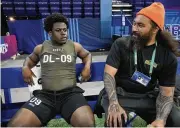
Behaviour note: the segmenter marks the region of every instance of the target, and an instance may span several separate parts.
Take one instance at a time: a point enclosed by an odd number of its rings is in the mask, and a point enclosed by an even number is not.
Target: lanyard
[[[153,75],[152,74],[154,62],[156,53],[156,46],[155,49],[153,51],[151,60],[150,65],[149,76]],[[134,61],[135,69],[137,72],[137,49],[134,49]],[[157,42],[155,43],[156,45],[157,47]]]

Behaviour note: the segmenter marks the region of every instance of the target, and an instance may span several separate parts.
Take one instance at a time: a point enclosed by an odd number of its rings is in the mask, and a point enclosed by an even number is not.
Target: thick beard
[[[133,45],[133,49],[134,48],[138,50],[140,50],[144,48],[145,45],[146,47],[146,44],[150,41],[151,37],[151,31],[145,35],[141,36],[135,36],[137,37],[131,36],[131,40]]]

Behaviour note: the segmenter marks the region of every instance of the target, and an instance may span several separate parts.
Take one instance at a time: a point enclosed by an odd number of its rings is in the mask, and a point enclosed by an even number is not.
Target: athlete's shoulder
[[[40,44],[35,47],[33,52],[38,55],[41,53],[43,45],[41,44]]]
[[[74,46],[76,53],[77,53],[83,49],[83,46],[79,43],[78,42],[74,42]]]
[[[52,43],[51,40],[45,40],[42,44],[42,45],[51,44]]]
[[[69,39],[68,38],[67,43],[69,43],[73,44],[74,42],[75,41]]]

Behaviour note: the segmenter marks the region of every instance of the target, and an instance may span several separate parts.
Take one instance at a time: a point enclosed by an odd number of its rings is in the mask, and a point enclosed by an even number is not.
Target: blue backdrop
[[[69,24],[69,28],[68,32],[69,38],[70,39],[81,44],[82,46],[88,50],[95,50],[97,49],[110,47],[111,43],[111,39],[101,39],[100,31],[101,33],[100,26],[100,19],[98,18],[84,18],[80,19],[74,18],[69,18],[68,20]],[[47,40],[51,39],[50,38],[46,32],[44,31],[46,41]],[[43,23],[43,20],[42,21]]]
[[[69,38],[70,39],[83,45],[83,47],[87,49],[88,50],[94,50],[102,48],[106,48],[110,46],[111,42],[111,39],[101,39],[100,36],[100,22],[99,18],[90,18],[78,19],[74,19],[70,18],[72,19],[68,19],[69,23],[69,28],[68,32]],[[40,20],[22,20],[10,21],[8,22],[9,30],[11,34],[15,34],[17,38],[18,50],[19,51],[23,51],[26,53],[31,53],[36,45],[40,44],[45,40],[46,40],[50,39],[48,35],[43,28],[43,23],[44,19]]]
[[[101,23],[99,18],[82,18],[78,19],[74,18],[70,18],[68,19],[69,23],[69,29],[68,33],[69,35],[69,39],[71,39],[74,41],[81,43],[86,49],[90,50],[94,50],[102,48],[106,48],[110,46],[111,44],[111,39],[107,38],[108,39],[101,39],[101,27],[100,23]],[[23,51],[27,53],[31,53],[36,45],[40,44],[41,43],[45,40],[49,39],[49,37],[47,33],[43,30],[43,20],[17,20],[15,21],[10,21],[8,22],[9,30],[11,34],[15,34],[17,38],[18,50],[19,51]],[[174,36],[175,38],[180,40],[180,0],[172,0],[174,1],[166,0],[155,0],[163,3],[165,7],[166,11],[165,22],[166,26],[169,30]],[[128,21],[128,20],[132,22],[132,17],[131,17],[127,20],[126,18],[125,22],[125,26],[122,26],[122,18],[120,17],[112,17],[111,32],[109,37],[110,37],[114,34],[123,35],[129,35],[131,32],[131,25]]]
[[[155,0],[155,2],[160,2],[164,5],[165,9],[180,9],[180,1],[178,0]]]
[[[165,20],[165,25],[166,29],[170,31],[177,40],[180,40],[180,0],[155,0],[155,1],[163,3],[164,6],[166,11]]]
[[[18,51],[24,51],[26,53],[31,53],[36,45],[37,45],[43,42],[44,38],[44,34],[42,28],[42,24],[41,20],[17,20],[13,21],[9,21],[8,24],[10,33],[16,35],[17,41]]]

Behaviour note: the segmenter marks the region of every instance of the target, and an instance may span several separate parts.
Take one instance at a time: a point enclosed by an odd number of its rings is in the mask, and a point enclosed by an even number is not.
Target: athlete
[[[86,127],[90,126],[92,127],[95,125],[93,113],[84,96],[83,97],[84,90],[76,86],[76,58],[80,57],[85,65],[81,73],[82,81],[86,81],[90,78],[91,56],[90,52],[86,50],[78,43],[68,39],[68,22],[66,18],[62,15],[58,13],[47,16],[44,22],[44,28],[46,32],[50,35],[51,39],[45,41],[41,44],[36,46],[31,54],[25,60],[22,68],[22,72],[25,82],[31,85],[34,83],[32,77],[35,76],[31,69],[40,61],[41,67],[42,86],[42,90],[37,90],[33,92],[34,96],[26,103],[22,107],[13,117],[8,124],[9,127],[23,127],[34,127],[45,126],[50,120],[56,116],[56,114],[60,114],[68,123],[75,127],[79,127],[81,126]]]

